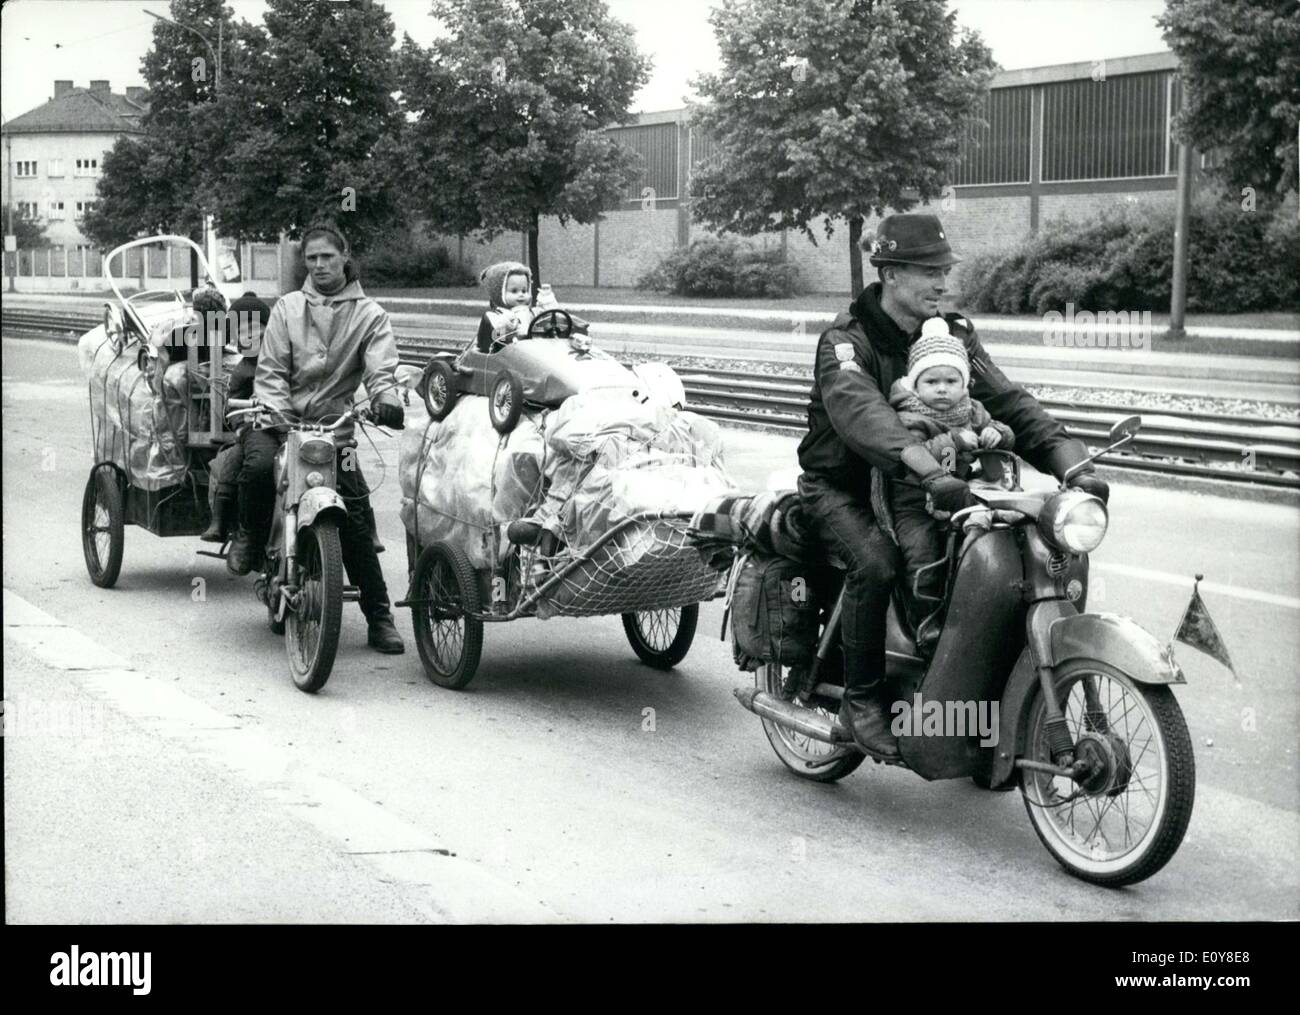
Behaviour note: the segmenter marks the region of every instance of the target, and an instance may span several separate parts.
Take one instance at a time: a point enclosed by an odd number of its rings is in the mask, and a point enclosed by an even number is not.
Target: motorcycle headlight
[[[1107,530],[1108,518],[1105,505],[1096,497],[1079,491],[1065,491],[1052,496],[1044,506],[1038,517],[1038,528],[1045,540],[1058,549],[1077,554],[1089,553],[1100,544]]]
[[[311,464],[324,465],[332,462],[335,457],[335,447],[332,440],[315,439],[304,441],[300,448],[300,456],[303,461]]]

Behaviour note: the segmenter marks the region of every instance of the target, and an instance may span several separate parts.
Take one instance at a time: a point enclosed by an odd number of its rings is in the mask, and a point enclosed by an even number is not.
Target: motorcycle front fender
[[[300,530],[310,525],[322,514],[335,514],[341,525],[346,514],[346,505],[340,494],[334,489],[327,487],[315,487],[304,492],[298,503],[296,528]]]
[[[1182,684],[1187,682],[1170,649],[1135,622],[1119,615],[1069,612],[1071,604],[1049,601],[1033,605],[1027,619],[1029,644],[1020,655],[1006,684],[999,708],[999,739],[990,777],[991,786],[1006,784],[1015,777],[1015,758],[1023,755],[1030,708],[1040,685],[1031,646],[1040,646],[1047,656],[1044,662],[1054,668],[1075,659],[1091,659],[1108,665],[1138,683],[1158,685]]]

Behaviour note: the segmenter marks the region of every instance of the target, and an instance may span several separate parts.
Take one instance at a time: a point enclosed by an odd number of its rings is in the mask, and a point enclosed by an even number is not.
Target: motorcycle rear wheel
[[[836,781],[853,772],[862,764],[866,756],[851,746],[841,746],[819,741],[762,717],[761,722],[766,736],[778,758],[793,772],[802,778],[823,783]],[[757,686],[774,696],[782,697],[785,669],[776,663],[766,663],[755,673]],[[832,713],[823,708],[809,708],[810,712],[833,717]]]
[[[1190,735],[1177,702],[1168,686],[1139,684],[1101,661],[1081,659],[1064,664],[1056,674],[1059,699],[1073,739],[1077,744],[1082,733],[1107,738],[1109,756],[1130,773],[1118,783],[1089,792],[1070,779],[1022,769],[1021,791],[1030,820],[1042,844],[1069,873],[1093,884],[1115,887],[1138,883],[1156,873],[1172,858],[1182,841],[1192,813],[1195,791],[1195,765]],[[1025,757],[1049,763],[1043,697],[1039,692],[1031,706],[1026,730]],[[1091,681],[1107,728],[1085,713],[1087,682]]]
[[[328,518],[319,518],[298,533],[297,548],[299,600],[297,608],[288,610],[285,619],[285,641],[291,675],[296,686],[305,693],[317,693],[329,679],[337,650],[341,625],[343,598],[343,570],[340,540],[336,521]]]

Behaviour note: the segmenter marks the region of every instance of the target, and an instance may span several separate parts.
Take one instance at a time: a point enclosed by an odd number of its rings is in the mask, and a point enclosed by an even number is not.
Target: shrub
[[[369,286],[414,287],[446,287],[472,285],[475,280],[451,255],[444,245],[426,238],[403,236],[372,243],[365,253],[357,257],[360,278]]]
[[[1004,253],[977,257],[962,272],[964,303],[973,311],[1041,314],[1073,303],[1076,309],[1168,311],[1171,297],[1174,226],[1173,204],[1156,206],[1119,206],[1086,221],[1052,220],[1037,237],[1028,238]],[[1300,254],[1300,231],[1292,202],[1245,212],[1236,201],[1201,195],[1192,206],[1188,265],[1188,311],[1230,313],[1300,307],[1300,282],[1294,269]]]
[[[788,297],[802,291],[797,267],[783,259],[779,251],[766,251],[749,248],[730,238],[703,237],[671,252],[637,281],[637,288],[697,297]]]

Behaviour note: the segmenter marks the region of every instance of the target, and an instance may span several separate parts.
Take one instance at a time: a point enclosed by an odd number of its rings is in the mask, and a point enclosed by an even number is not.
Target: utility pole
[[[14,200],[12,166],[12,134],[6,137],[7,164],[6,168],[7,196],[7,223],[6,236],[14,236],[13,206]],[[18,268],[18,254],[15,243],[15,259],[13,272],[9,273],[7,291],[15,292],[15,278]]]
[[[1185,315],[1187,288],[1192,166],[1192,147],[1181,143],[1178,148],[1178,168],[1176,201],[1172,289],[1168,338],[1180,339],[1185,337]]]

